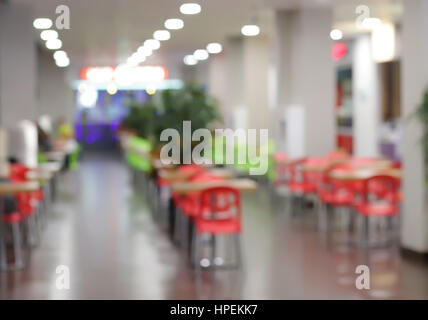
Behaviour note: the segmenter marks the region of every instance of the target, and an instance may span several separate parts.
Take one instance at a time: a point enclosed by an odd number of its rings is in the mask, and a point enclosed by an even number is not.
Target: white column
[[[403,247],[419,252],[428,252],[428,208],[427,189],[424,179],[424,159],[421,138],[423,131],[422,126],[414,119],[404,121],[403,154],[404,176],[403,184],[404,198],[402,209],[402,225],[401,234]],[[408,119],[422,101],[422,95],[428,84],[428,44],[427,40],[428,20],[428,0],[409,0],[403,2],[404,8],[402,42],[402,103],[403,119]]]
[[[220,109],[224,119],[226,119],[227,114],[226,110],[227,92],[227,86],[226,81],[227,77],[226,58],[224,53],[214,55],[210,56],[209,61],[209,81],[208,88],[211,95],[216,98],[219,104]]]
[[[334,73],[333,62],[330,54],[332,42],[329,37],[332,20],[331,9],[324,7],[306,8],[300,10],[280,11],[276,12],[276,34],[275,63],[277,67],[276,86],[276,113],[279,122],[285,118],[285,134],[282,130],[275,130],[280,135],[284,133],[285,137],[277,136],[279,144],[284,140],[284,149],[292,156],[321,156],[333,150],[335,145],[334,132],[335,128],[334,105]]]
[[[225,123],[226,127],[237,128],[247,128],[247,118],[245,92],[244,80],[246,76],[245,74],[244,61],[244,40],[239,37],[228,39],[225,50],[227,74],[226,80],[227,86],[226,92],[227,96],[226,105],[226,119]]]
[[[26,119],[36,120],[37,115],[36,92],[36,74],[37,70],[36,51],[35,35],[32,24],[33,18],[31,11],[26,7],[11,4],[0,4],[0,124],[7,126],[15,126],[19,120]]]
[[[380,115],[379,84],[378,67],[372,57],[371,40],[370,35],[365,35],[357,38],[353,47],[353,125],[354,147],[354,156],[361,157],[375,157],[379,155],[379,146],[378,132],[380,125]]]
[[[258,36],[256,37],[249,37],[244,39],[244,71],[245,77],[241,77],[245,87],[244,90],[246,94],[245,98],[245,102],[248,112],[248,128],[255,129],[269,129],[269,115],[268,92],[269,53],[269,43],[267,38],[263,36]]]

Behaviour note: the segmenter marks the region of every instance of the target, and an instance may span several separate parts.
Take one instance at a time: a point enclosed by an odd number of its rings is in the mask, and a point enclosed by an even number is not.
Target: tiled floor
[[[343,246],[328,249],[321,233],[317,231],[315,216],[311,213],[291,216],[288,202],[282,198],[274,197],[267,187],[262,187],[257,194],[243,195],[244,227],[243,241],[244,267],[242,271],[221,270],[214,273],[203,272],[201,281],[196,283],[182,251],[171,243],[163,230],[154,222],[141,191],[131,187],[129,172],[119,157],[107,154],[86,154],[78,171],[61,176],[58,202],[53,206],[40,246],[32,251],[27,269],[21,271],[0,273],[0,299],[182,299],[211,298],[278,299],[338,299],[403,298],[428,299],[428,265],[402,259],[397,249],[376,249],[365,255],[363,251]],[[355,267],[360,264],[370,264],[371,290],[358,290],[355,286]],[[70,267],[70,290],[58,290],[55,285],[57,277],[56,268],[59,264]]]

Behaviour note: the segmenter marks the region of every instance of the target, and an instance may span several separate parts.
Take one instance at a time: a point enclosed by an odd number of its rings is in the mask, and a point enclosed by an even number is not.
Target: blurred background
[[[62,0],[0,0],[0,288],[0,299],[318,299],[428,299],[428,181],[428,45],[426,40],[428,0],[367,0],[364,4],[351,0],[188,0]],[[160,161],[162,129],[175,128],[183,135],[182,122],[190,119],[193,130],[208,128],[218,143],[200,157],[216,159],[216,164],[194,162],[175,166]],[[243,163],[225,161],[226,140],[213,134],[220,128],[269,130],[268,143],[252,146],[244,139],[235,139],[235,156],[241,146],[246,153]],[[269,162],[267,174],[254,176],[250,169],[258,164],[249,150],[253,147]],[[368,266],[370,272],[360,289],[357,266]],[[182,158],[196,146],[186,149],[180,140]],[[222,196],[228,205],[219,205]]]

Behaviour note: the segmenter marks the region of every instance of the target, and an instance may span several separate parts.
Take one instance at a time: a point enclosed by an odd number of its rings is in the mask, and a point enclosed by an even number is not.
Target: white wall
[[[36,85],[36,76],[37,68],[35,36],[32,25],[33,17],[30,9],[16,5],[10,5],[0,4],[0,124],[9,127],[15,126],[19,120],[25,119],[29,119],[33,120],[37,118]]]
[[[72,122],[74,118],[74,111],[75,107],[73,90],[70,84],[67,80],[67,69],[57,67],[51,53],[46,51],[40,51],[38,57],[38,104],[39,106],[38,115],[42,115],[46,114],[51,117],[52,121],[56,121],[61,117],[65,117],[68,121]]]
[[[423,149],[421,145],[422,127],[416,120],[404,122],[403,151],[404,179],[403,183],[404,199],[402,217],[402,246],[419,252],[428,252],[428,209],[427,188],[424,181]],[[403,118],[407,120],[421,102],[423,93],[428,85],[428,44],[427,40],[428,20],[428,0],[404,1],[404,9],[402,42],[402,104]]]

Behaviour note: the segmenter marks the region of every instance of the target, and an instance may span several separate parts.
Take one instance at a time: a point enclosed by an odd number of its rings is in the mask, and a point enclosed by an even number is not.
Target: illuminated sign
[[[117,67],[104,66],[92,67],[86,67],[81,70],[81,79],[94,83],[108,83],[115,82],[122,85],[137,83],[148,83],[159,82],[168,79],[168,71],[166,67],[162,66],[139,66],[133,67],[126,65],[120,65]]]
[[[331,51],[332,58],[335,60],[339,60],[345,56],[347,52],[347,48],[345,44],[340,42],[335,44],[334,44]]]

